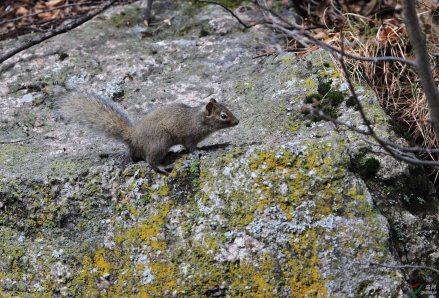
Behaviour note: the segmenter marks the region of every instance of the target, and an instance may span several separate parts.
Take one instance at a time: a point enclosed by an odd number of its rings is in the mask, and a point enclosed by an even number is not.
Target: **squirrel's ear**
[[[217,103],[217,101],[213,98],[211,98],[210,101],[212,103]]]
[[[208,115],[209,116],[213,114],[214,112],[214,104],[211,102],[209,102],[206,106],[206,111]]]

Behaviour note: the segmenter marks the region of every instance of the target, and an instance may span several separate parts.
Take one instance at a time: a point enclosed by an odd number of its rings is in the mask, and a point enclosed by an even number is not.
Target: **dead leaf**
[[[24,7],[25,6],[20,6],[17,10],[15,14],[17,15],[15,16],[21,16],[29,14],[29,10]]]
[[[171,24],[172,18],[168,19],[165,19],[163,22],[168,25],[171,26]]]
[[[46,13],[42,13],[38,15],[39,18],[43,20],[48,20],[52,18],[53,13],[51,12],[44,12]]]
[[[319,32],[315,34],[314,33],[314,38],[319,39],[319,40],[324,39],[328,37],[327,33],[323,31],[321,31]]]
[[[52,8],[63,5],[65,4],[65,0],[52,0],[50,1],[45,3],[46,7],[48,8]]]

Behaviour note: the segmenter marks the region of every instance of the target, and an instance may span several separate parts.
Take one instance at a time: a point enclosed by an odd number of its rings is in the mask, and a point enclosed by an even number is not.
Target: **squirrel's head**
[[[213,126],[219,129],[236,126],[240,122],[226,107],[218,103],[215,99],[211,98],[209,103],[206,104],[205,108],[205,112],[206,120]]]

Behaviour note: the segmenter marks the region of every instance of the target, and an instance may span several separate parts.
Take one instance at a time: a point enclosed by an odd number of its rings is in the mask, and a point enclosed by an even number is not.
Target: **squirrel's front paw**
[[[174,165],[168,165],[166,166],[157,166],[157,167],[156,171],[161,173],[167,176],[171,173],[174,167]]]

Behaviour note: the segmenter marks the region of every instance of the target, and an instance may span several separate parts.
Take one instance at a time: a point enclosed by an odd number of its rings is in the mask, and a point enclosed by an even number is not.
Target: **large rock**
[[[219,6],[196,7],[175,1],[155,1],[153,22],[173,18],[172,26],[144,28],[141,21],[142,9],[137,4],[115,7],[79,28],[23,52],[1,65],[0,110],[1,141],[32,139],[0,145],[0,293],[2,297],[93,297],[174,296],[203,297],[207,296],[286,297],[408,297],[409,286],[418,283],[434,285],[439,278],[429,271],[392,269],[369,265],[370,261],[391,265],[417,265],[438,266],[438,203],[432,186],[422,169],[399,163],[388,157],[371,156],[360,148],[366,146],[359,134],[325,121],[314,122],[301,111],[306,95],[316,91],[321,82],[331,82],[331,89],[348,93],[330,56],[319,50],[299,58],[290,53],[252,59],[256,52],[276,40],[272,32],[259,25],[244,32],[236,21]],[[57,95],[71,88],[94,90],[120,103],[135,120],[161,105],[176,102],[197,105],[213,97],[227,104],[240,120],[238,127],[216,133],[203,142],[205,153],[200,159],[176,147],[167,157],[167,162],[175,162],[175,170],[167,177],[154,173],[146,163],[130,163],[126,147],[84,127],[63,123],[57,111]],[[398,141],[373,93],[366,87],[358,86],[356,90],[379,136]],[[334,110],[340,119],[362,128],[363,122],[355,109],[343,103]],[[15,41],[2,42],[3,49],[16,46]]]

